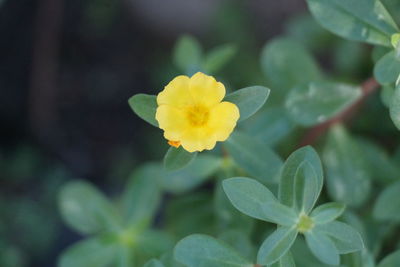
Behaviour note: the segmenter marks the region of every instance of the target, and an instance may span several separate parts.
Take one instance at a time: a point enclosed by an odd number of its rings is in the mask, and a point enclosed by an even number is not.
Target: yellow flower
[[[218,141],[225,141],[229,136],[233,130],[239,118],[239,109],[235,104],[228,102],[221,102],[225,95],[225,89],[224,85],[213,78],[202,73],[198,72],[190,78],[186,76],[178,76],[171,81],[157,96],[157,101],[158,107],[156,113],[156,119],[161,129],[164,130],[164,136],[168,141],[171,146],[178,147],[181,145],[186,150],[190,152],[200,151],[213,149]]]

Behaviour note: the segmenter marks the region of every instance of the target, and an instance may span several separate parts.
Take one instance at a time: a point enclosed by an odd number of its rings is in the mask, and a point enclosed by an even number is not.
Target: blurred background
[[[167,82],[180,73],[172,63],[171,52],[177,38],[186,33],[197,38],[206,50],[220,44],[231,43],[237,45],[238,51],[232,62],[216,75],[218,79],[226,80],[230,90],[256,84],[266,85],[259,64],[259,54],[265,42],[277,35],[286,34],[296,37],[312,51],[327,70],[338,70],[340,77],[363,77],[370,66],[364,47],[357,44],[350,50],[352,44],[344,49],[337,39],[319,27],[307,13],[305,1],[295,0],[268,1],[262,0],[241,1],[230,0],[10,0],[0,0],[0,122],[1,126],[0,167],[0,266],[55,266],[58,253],[80,237],[61,223],[57,209],[57,195],[60,185],[74,178],[87,179],[111,196],[120,192],[130,171],[143,161],[162,159],[167,147],[160,131],[143,121],[132,112],[127,102],[128,98],[137,93],[157,94]],[[332,41],[336,45],[335,60],[327,52]],[[350,63],[347,57],[349,50],[353,54]]]

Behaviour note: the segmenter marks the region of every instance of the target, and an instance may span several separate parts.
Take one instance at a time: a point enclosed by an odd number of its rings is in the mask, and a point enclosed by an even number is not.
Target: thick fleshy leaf
[[[328,141],[324,149],[323,155],[323,159],[326,167],[328,192],[335,201],[344,203],[350,206],[358,206],[365,202],[369,195],[371,187],[370,173],[363,153],[356,143],[345,129],[341,125],[337,125],[332,128],[328,137]]]
[[[257,259],[257,263],[261,265],[267,265],[272,264],[276,262],[287,253],[294,242],[296,238],[298,233],[295,228],[284,227],[280,227],[267,238],[262,244],[258,252]]]
[[[339,265],[340,259],[339,253],[331,239],[323,233],[316,231],[311,231],[305,233],[306,242],[311,251],[314,255],[317,258],[324,263],[332,265]]]
[[[158,127],[158,123],[155,117],[156,114],[157,104],[156,96],[154,95],[141,94],[137,94],[129,98],[128,102],[133,111],[141,118],[152,125],[156,127]]]
[[[194,234],[179,241],[174,250],[175,259],[188,267],[250,267],[254,265],[251,262],[244,258],[232,248],[224,243],[211,237],[206,235]]]
[[[140,167],[131,174],[122,198],[123,208],[125,218],[131,223],[147,223],[151,222],[160,203],[161,195],[161,187],[160,183],[161,177],[160,168],[159,164],[153,163],[149,163]]]
[[[203,62],[203,70],[207,73],[212,74],[220,70],[223,66],[227,64],[235,54],[237,50],[236,46],[231,44],[225,44],[227,45],[222,45],[215,48],[208,52]]]
[[[170,171],[177,170],[182,168],[188,164],[193,160],[194,160],[197,154],[197,152],[191,153],[187,151],[181,146],[177,148],[173,147],[169,148],[164,158],[164,165],[166,169]]]
[[[388,186],[379,196],[375,204],[373,212],[374,217],[379,220],[387,220],[400,221],[400,196],[399,198],[400,190],[400,182],[397,182]]]
[[[58,267],[102,267],[109,266],[114,260],[117,254],[117,246],[114,244],[101,239],[102,238],[90,238],[79,242],[66,249],[61,255],[58,262]]]
[[[169,250],[173,248],[174,242],[172,236],[165,232],[156,230],[146,230],[138,235],[135,241],[140,245],[136,247],[137,252],[138,250],[138,255],[150,257],[158,257]]]
[[[276,182],[283,163],[281,159],[271,148],[259,141],[243,133],[236,131],[230,137],[224,144],[224,146],[227,150],[229,154],[238,165],[250,175],[260,181],[268,183]]]
[[[59,205],[62,217],[69,226],[81,233],[86,234],[96,233],[105,230],[117,230],[120,226],[120,221],[114,208],[102,193],[90,184],[84,181],[72,181],[63,186],[59,196]]]
[[[400,130],[400,81],[396,88],[392,97],[392,99],[389,110],[390,110],[390,116],[395,126]]]
[[[331,202],[330,203],[326,203],[315,208],[310,215],[310,216],[316,224],[322,224],[330,222],[334,220],[338,217],[344,212],[345,206],[345,205],[341,203]]]
[[[400,74],[400,56],[397,55],[396,51],[392,51],[388,53],[377,62],[374,68],[374,75],[376,79],[379,83],[383,85],[387,85],[396,82]]]
[[[240,116],[239,121],[242,121],[253,115],[255,113],[263,106],[267,99],[271,90],[262,86],[252,86],[250,87],[242,88],[226,96],[224,100],[225,101],[233,103],[239,107]]]
[[[289,250],[285,255],[281,257],[278,261],[273,264],[267,267],[296,267],[296,265],[292,255]]]
[[[223,241],[235,249],[243,256],[246,258],[252,259],[254,256],[256,251],[255,250],[255,246],[253,245],[251,240],[249,234],[243,231],[234,229],[229,230],[225,231],[217,237],[219,240]]]
[[[392,34],[398,32],[398,29],[395,23],[385,8],[379,0],[307,0],[310,11],[319,23],[325,28],[340,36],[351,40],[362,41],[373,44],[388,46],[390,46],[390,38]]]
[[[379,264],[377,267],[395,267],[400,266],[400,250],[398,250],[394,252],[385,257]]]
[[[197,72],[201,70],[202,50],[201,46],[198,41],[191,36],[183,35],[176,43],[174,49],[173,56],[174,64],[186,75],[190,76]]]
[[[275,223],[279,225],[287,226],[291,226],[295,225],[298,219],[298,216],[296,212],[292,209],[278,202],[268,202],[270,203],[265,203],[262,207],[268,221]]]
[[[165,267],[165,265],[160,261],[156,259],[153,259],[149,261],[142,267]]]
[[[337,221],[333,221],[328,223],[314,226],[315,231],[321,232],[327,235],[334,242],[335,246],[340,254],[345,254],[361,250],[364,248],[364,244],[361,235],[352,227],[347,224]]]
[[[287,206],[308,212],[314,205],[322,189],[323,181],[323,174],[321,162],[318,155],[312,147],[308,146],[299,149],[292,153],[285,162],[281,176],[279,187],[279,196],[280,202]]]
[[[298,85],[292,89],[286,99],[285,105],[292,119],[299,124],[306,126],[309,126],[324,122],[333,117],[354,103],[362,94],[360,87],[352,86],[345,84],[321,81],[317,82],[313,82],[303,85]]]
[[[322,75],[316,63],[307,50],[300,44],[293,39],[285,38],[279,38],[267,43],[262,52],[261,57],[261,66],[268,81],[271,83],[272,89],[276,89],[278,94],[282,90],[287,90],[298,85],[321,79]]]
[[[270,202],[277,202],[275,197],[270,190],[260,183],[253,179],[248,178],[244,177],[233,177],[235,178],[230,178],[223,181],[223,187],[226,194],[233,205],[241,212],[257,219],[264,220],[269,220],[268,215],[264,211],[264,205]]]
[[[163,188],[167,191],[173,193],[182,193],[190,190],[211,178],[213,174],[217,171],[221,163],[221,159],[217,157],[210,155],[198,155],[196,159],[192,161],[184,167],[178,170],[169,172],[163,172],[162,176],[162,180]]]

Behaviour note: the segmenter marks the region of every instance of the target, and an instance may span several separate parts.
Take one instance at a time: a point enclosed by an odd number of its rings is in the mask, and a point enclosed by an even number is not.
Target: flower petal
[[[157,101],[158,105],[169,105],[178,108],[184,107],[188,105],[193,105],[193,100],[190,93],[189,89],[190,85],[190,78],[186,76],[182,75],[175,78],[166,86],[165,86],[164,90],[159,93],[157,97]]]
[[[175,141],[179,141],[181,136],[186,130],[189,126],[188,121],[185,116],[185,113],[179,109],[168,105],[162,105],[157,108],[156,113],[156,120],[158,121],[159,127],[164,130],[164,135],[166,139]]]
[[[197,151],[201,152],[205,149],[210,150],[214,148],[216,144],[216,139],[212,131],[213,130],[208,127],[204,127],[196,128],[192,127],[186,131],[181,137],[180,141],[183,148],[188,151],[191,152]]]
[[[236,125],[238,119],[239,119],[240,115],[238,107],[234,104],[229,102],[222,102],[211,109],[209,121],[208,123],[209,127],[213,129],[214,134],[217,141],[225,141],[229,136],[233,130]]]
[[[200,72],[198,72],[190,78],[190,86],[189,90],[192,97],[196,104],[204,105],[210,107],[211,107],[219,103],[224,98],[225,94],[225,88],[223,84],[217,81],[211,76],[206,75]]]

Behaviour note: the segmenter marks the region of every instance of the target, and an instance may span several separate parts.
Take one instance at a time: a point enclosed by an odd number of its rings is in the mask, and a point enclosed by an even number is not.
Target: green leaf
[[[61,255],[58,262],[58,267],[102,267],[109,266],[114,260],[116,256],[117,252],[117,246],[111,243],[105,241],[99,238],[90,238],[79,242],[66,249]]]
[[[255,253],[255,248],[250,239],[250,238],[249,234],[244,232],[244,231],[234,229],[230,229],[230,230],[225,231],[218,236],[218,239],[226,243],[235,249],[243,256],[246,258],[248,258],[252,259]]]
[[[377,0],[307,0],[308,5],[311,12],[318,22],[325,28],[342,37],[352,40],[365,42],[378,45],[390,46],[390,38],[392,34],[398,31],[398,29],[395,23],[381,2]]]
[[[398,250],[394,252],[385,257],[379,264],[377,267],[395,267],[400,266],[400,250]]]
[[[400,181],[388,186],[379,196],[375,204],[373,212],[374,217],[379,220],[387,220],[400,221],[400,199],[399,195],[400,191]]]
[[[237,164],[253,177],[267,183],[270,182],[276,182],[280,171],[283,164],[281,159],[271,148],[257,140],[245,134],[235,131],[224,144],[224,146],[227,150],[229,154]]]
[[[242,121],[248,118],[258,111],[262,107],[266,101],[270,93],[270,89],[262,86],[253,86],[249,87],[243,88],[227,95],[224,100],[225,101],[233,103],[238,106],[240,112],[240,116],[239,121]]]
[[[161,176],[159,164],[152,163],[148,163],[143,165],[137,169],[131,174],[122,197],[124,215],[127,221],[131,223],[147,223],[151,222],[160,204],[161,196],[161,187],[160,182]]]
[[[187,151],[181,146],[177,148],[173,147],[169,148],[164,158],[164,166],[167,170],[171,171],[180,169],[187,165],[188,164],[193,160],[194,160],[197,154],[197,152],[191,153]]]
[[[340,259],[338,251],[335,246],[331,239],[324,234],[320,232],[315,231],[311,231],[305,233],[306,242],[311,251],[321,262],[332,265],[339,265]]]
[[[244,122],[242,124],[243,128],[242,129],[246,131],[247,134],[261,141],[265,144],[269,146],[273,146],[279,143],[283,139],[289,135],[294,128],[295,124],[289,117],[285,108],[281,107],[274,107],[270,108],[264,109]]]
[[[286,99],[285,105],[292,119],[299,124],[305,126],[310,126],[324,122],[333,117],[345,109],[358,100],[362,93],[361,88],[344,84],[322,81],[317,82],[312,82],[306,85],[298,86],[292,89]]]
[[[295,228],[283,227],[279,227],[276,231],[271,234],[262,244],[258,252],[257,259],[257,263],[261,265],[267,265],[272,264],[276,262],[287,253],[294,242],[296,238],[298,233]]]
[[[365,202],[369,195],[371,187],[370,173],[367,166],[363,152],[358,146],[358,145],[341,125],[333,126],[328,137],[328,141],[323,152],[323,157],[326,168],[327,176],[327,182],[328,192],[332,199],[338,202],[342,202],[353,207],[358,206]]]
[[[83,234],[90,234],[105,230],[114,230],[119,228],[119,219],[114,208],[104,196],[97,189],[87,182],[81,181],[73,181],[64,185],[60,193],[58,202],[62,217],[68,225],[77,231]]]
[[[307,212],[313,207],[322,189],[323,177],[321,162],[318,155],[312,147],[307,146],[297,150],[291,154],[284,164],[279,186],[279,198],[281,203],[290,207],[294,207],[300,210]]]
[[[149,261],[142,267],[165,267],[165,265],[163,263],[156,259],[153,259]]]
[[[156,114],[157,104],[156,96],[152,95],[142,94],[137,94],[129,98],[128,102],[133,111],[141,118],[152,125],[156,127],[158,127],[158,123],[155,117]]]
[[[146,230],[138,235],[134,241],[136,245],[135,248],[138,252],[138,255],[149,257],[158,257],[162,254],[173,248],[174,242],[171,236],[167,233],[162,231],[154,230]]]
[[[353,252],[358,251],[364,248],[364,244],[360,234],[352,227],[347,224],[337,221],[333,221],[328,223],[317,225],[314,228],[316,232],[321,232],[327,235],[333,241],[336,248],[339,253],[342,254],[352,253]]]
[[[382,86],[380,93],[380,95],[382,102],[386,107],[390,108],[394,94],[395,88],[394,90],[394,85],[385,85],[387,86]]]
[[[220,70],[223,66],[227,64],[236,53],[237,49],[235,45],[230,44],[226,44],[217,47],[211,50],[206,56],[203,63],[203,68],[205,72],[210,73],[214,73]]]
[[[221,159],[217,157],[210,155],[199,155],[197,158],[184,167],[176,171],[168,172],[164,172],[162,175],[162,181],[163,187],[166,191],[177,194],[185,192],[190,190],[209,179],[217,171],[221,164]]]
[[[331,202],[330,203],[326,203],[317,207],[318,208],[314,209],[310,215],[313,220],[316,224],[322,224],[330,222],[334,220],[340,216],[344,211],[345,209],[345,205],[341,203]]]
[[[191,36],[183,35],[177,42],[174,48],[173,57],[174,64],[183,72],[187,75],[191,76],[195,73],[200,70],[202,58],[202,50],[201,46],[198,41]]]
[[[238,210],[247,215],[257,219],[264,220],[269,220],[268,214],[265,214],[264,209],[265,204],[272,202],[278,202],[274,196],[269,189],[260,183],[253,179],[248,178],[244,177],[235,177],[224,180],[222,184],[225,192],[231,202]]]
[[[263,204],[262,208],[265,214],[268,221],[271,222],[275,223],[279,225],[288,226],[292,226],[296,224],[298,219],[298,216],[296,212],[292,209],[278,202],[270,202]]]
[[[137,255],[134,252],[130,246],[126,246],[125,244],[119,244],[119,246],[117,248],[117,255],[115,261],[115,266],[122,267],[131,267],[134,265],[136,258]]]
[[[376,79],[379,83],[383,85],[387,85],[396,82],[396,81],[400,74],[400,57],[396,55],[396,51],[392,51],[388,53],[377,62],[374,68],[374,75]]]
[[[306,49],[294,39],[286,38],[277,38],[270,42],[268,42],[262,51],[261,58],[261,66],[266,78],[267,78],[274,90],[287,90],[297,85],[321,79],[322,74],[314,60]]]
[[[285,255],[280,258],[277,262],[269,266],[270,267],[296,267],[292,254],[291,254],[289,250]]]
[[[241,256],[233,249],[224,243],[209,236],[197,234],[195,234],[185,238],[178,242],[174,250],[175,259],[188,267],[252,267],[253,264]]]
[[[389,109],[390,111],[390,116],[395,126],[400,130],[400,84],[398,84],[395,90],[393,95],[391,104]]]

